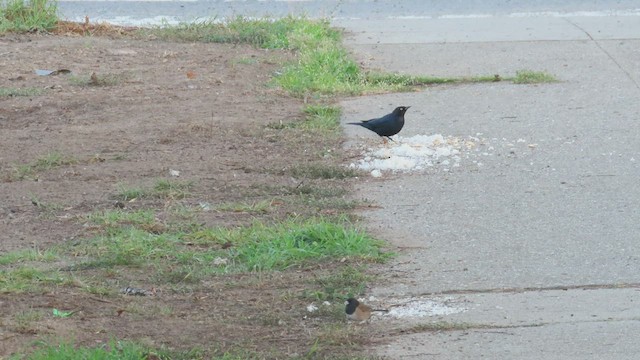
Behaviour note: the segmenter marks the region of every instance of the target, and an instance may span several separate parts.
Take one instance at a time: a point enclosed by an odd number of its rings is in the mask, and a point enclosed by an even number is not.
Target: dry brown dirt
[[[286,170],[296,164],[318,161],[341,162],[340,139],[323,142],[302,132],[279,131],[265,125],[302,119],[303,102],[267,84],[272,75],[292,54],[237,45],[165,42],[127,38],[9,35],[0,38],[0,88],[42,88],[41,95],[0,97],[0,254],[22,249],[39,249],[92,236],[82,217],[99,210],[114,209],[119,186],[148,186],[158,179],[170,178],[169,169],[181,171],[178,180],[194,184],[184,199],[144,199],[124,204],[127,209],[152,208],[162,216],[162,210],[178,205],[194,207],[201,203],[250,202],[278,198],[273,210],[260,216],[261,220],[281,219],[293,213],[332,212],[331,208],[306,207],[288,198],[287,190],[299,183]],[[0,357],[29,350],[35,340],[70,339],[77,344],[91,346],[103,344],[112,338],[134,340],[150,346],[178,350],[201,349],[205,357],[227,351],[256,351],[263,358],[283,358],[305,354],[321,339],[316,357],[353,351],[353,344],[364,344],[373,328],[348,327],[331,314],[304,317],[307,301],[296,296],[313,285],[313,278],[343,264],[324,264],[312,269],[213,277],[182,292],[159,288],[156,296],[97,295],[83,290],[82,284],[52,288],[43,293],[0,293]],[[256,218],[255,213],[209,211],[198,213],[198,220],[210,226],[244,224]],[[74,160],[67,164],[24,174],[20,169],[54,152]],[[307,180],[328,187],[348,187],[351,180]],[[52,76],[37,76],[35,69],[69,69],[71,73]],[[53,308],[77,313],[65,319],[50,316]],[[327,149],[336,155],[326,160]],[[131,278],[144,278],[144,274],[131,274]]]

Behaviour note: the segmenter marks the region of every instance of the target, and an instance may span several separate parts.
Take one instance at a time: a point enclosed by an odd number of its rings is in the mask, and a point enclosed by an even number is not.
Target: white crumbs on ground
[[[411,298],[413,299],[406,299],[403,304],[394,306],[390,309],[387,315],[398,318],[410,318],[447,315],[459,313],[466,311],[467,309],[463,307],[456,307],[451,305],[449,299],[443,299],[443,301],[437,301],[430,299]]]
[[[372,177],[381,177],[381,171],[406,172],[419,171],[429,167],[440,166],[446,171],[453,167],[458,167],[463,156],[471,151],[476,151],[482,140],[476,137],[461,138],[457,137],[445,137],[439,133],[434,135],[417,135],[410,137],[395,136],[394,142],[378,145],[374,148],[367,148],[363,150],[363,158],[349,165],[350,167],[371,172]]]

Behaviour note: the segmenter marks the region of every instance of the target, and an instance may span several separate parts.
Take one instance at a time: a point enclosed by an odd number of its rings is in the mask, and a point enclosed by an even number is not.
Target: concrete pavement
[[[398,105],[411,105],[401,136],[440,134],[462,138],[473,136],[481,139],[477,148],[465,150],[459,168],[434,167],[418,173],[385,174],[382,181],[370,177],[358,188],[359,196],[379,203],[383,207],[363,213],[371,230],[400,248],[400,257],[385,269],[387,283],[370,291],[383,304],[403,303],[403,299],[422,297],[463,307],[463,312],[426,318],[381,318],[396,327],[414,327],[441,321],[451,324],[451,330],[422,332],[398,337],[377,350],[391,358],[459,359],[481,358],[512,359],[635,359],[640,357],[640,348],[635,336],[640,328],[640,213],[638,205],[640,198],[640,16],[569,16],[545,15],[525,17],[509,16],[407,19],[335,21],[351,32],[346,44],[369,66],[397,72],[438,76],[511,75],[521,69],[552,72],[561,82],[551,84],[519,85],[506,82],[429,87],[420,92],[355,98],[342,102],[345,122],[377,116]],[[370,135],[348,126],[349,146],[371,139]]]

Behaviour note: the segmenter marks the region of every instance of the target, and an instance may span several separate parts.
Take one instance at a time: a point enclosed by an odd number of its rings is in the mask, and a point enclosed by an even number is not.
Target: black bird
[[[371,307],[359,302],[356,298],[349,298],[346,302],[346,306],[345,310],[346,314],[348,320],[364,321],[369,319],[373,311],[389,312],[385,309],[372,309]]]
[[[393,141],[390,137],[400,132],[404,125],[404,114],[411,106],[399,106],[394,109],[393,112],[379,118],[376,118],[359,122],[347,123],[353,125],[360,125],[376,133],[386,141],[385,137]]]

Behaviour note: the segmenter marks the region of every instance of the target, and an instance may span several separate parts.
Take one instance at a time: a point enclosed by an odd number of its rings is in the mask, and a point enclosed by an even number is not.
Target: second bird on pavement
[[[349,124],[362,126],[376,133],[383,138],[386,144],[386,138],[392,141],[391,136],[398,134],[404,125],[404,114],[411,106],[400,106],[395,108],[392,112],[382,117],[358,122],[347,123]]]
[[[373,312],[387,312],[390,310],[384,309],[374,309],[369,306],[364,304],[360,302],[354,298],[349,298],[346,302],[345,312],[348,320],[360,321],[364,321],[368,320],[371,316]]]

